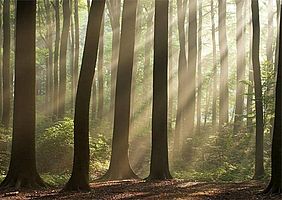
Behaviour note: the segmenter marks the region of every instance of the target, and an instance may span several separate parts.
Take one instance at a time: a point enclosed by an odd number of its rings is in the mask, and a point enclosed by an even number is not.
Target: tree
[[[36,0],[24,1],[17,0],[16,30],[16,38],[15,61],[15,88],[14,105],[13,128],[12,142],[11,159],[8,174],[0,186],[3,188],[15,188],[17,189],[22,188],[44,186],[43,182],[39,176],[36,169],[35,150],[35,38],[36,16]]]
[[[220,83],[219,104],[219,123],[221,126],[229,122],[228,116],[229,104],[229,99],[228,78],[228,47],[227,43],[226,26],[226,0],[218,0],[218,9],[219,29],[219,39],[220,59]]]
[[[178,92],[176,122],[175,134],[174,139],[174,151],[175,157],[180,151],[182,146],[181,141],[182,141],[183,129],[184,124],[186,120],[186,118],[185,114],[187,113],[184,109],[185,101],[187,101],[187,98],[185,96],[185,91],[187,80],[186,82],[187,68],[186,52],[185,45],[185,31],[184,27],[185,21],[186,3],[181,0],[177,0],[177,17],[178,27],[179,39],[180,47],[178,65]]]
[[[197,1],[195,0],[189,0],[189,16],[188,43],[188,80],[190,80],[186,83],[190,85],[185,89],[188,90],[187,95],[188,93],[188,97],[184,107],[185,113],[187,110],[187,115],[186,120],[184,124],[184,130],[187,134],[193,132],[194,126],[195,111],[196,91],[196,75],[197,53]]]
[[[198,69],[197,73],[198,77],[198,81],[197,102],[197,132],[200,133],[201,123],[201,109],[202,91],[202,5],[202,0],[199,0],[199,22],[198,39]]]
[[[213,57],[213,85],[212,108],[212,123],[213,127],[215,127],[217,123],[217,103],[218,91],[217,87],[218,81],[217,62],[217,58],[216,43],[216,36],[215,32],[216,30],[215,25],[215,21],[214,0],[211,0],[211,16],[212,30],[212,39]]]
[[[254,178],[257,179],[261,178],[264,174],[263,155],[263,144],[264,132],[263,127],[264,129],[263,116],[262,91],[261,76],[261,75],[259,55],[260,35],[259,11],[259,9],[258,0],[252,0],[251,9],[252,7],[252,12],[253,34],[252,57],[253,69],[254,79],[255,91],[255,95],[256,125],[256,143],[255,166],[255,171]]]
[[[163,180],[172,178],[169,171],[168,154],[167,127],[168,93],[167,91],[168,87],[168,83],[167,79],[168,75],[168,9],[169,5],[168,0],[155,0],[155,11],[154,52],[153,77],[153,96],[152,131],[152,147],[150,169],[150,174],[146,180]]]
[[[234,125],[234,129],[233,131],[236,135],[242,126],[243,120],[244,98],[244,89],[245,91],[244,85],[245,84],[241,81],[245,79],[246,62],[245,59],[245,49],[244,32],[244,28],[243,11],[244,1],[242,0],[236,0],[236,36],[237,58],[237,66],[236,93],[235,114]]]
[[[69,34],[70,20],[70,4],[69,0],[64,0],[63,3],[63,23],[61,39],[60,50],[60,60],[59,64],[60,68],[59,72],[59,105],[58,116],[59,118],[63,118],[65,113],[65,106],[66,86],[66,64],[67,46]]]
[[[275,112],[275,116],[273,134],[272,144],[272,148],[271,163],[272,163],[271,170],[271,178],[270,182],[267,187],[264,191],[264,193],[268,194],[281,194],[282,184],[282,153],[281,155],[282,149],[281,150],[282,144],[282,139],[281,135],[282,131],[282,126],[281,122],[282,118],[282,67],[282,48],[281,44],[282,38],[282,31],[280,28],[279,35],[279,39],[280,43],[279,48],[279,56],[278,61],[277,76],[276,89]],[[280,27],[282,27],[282,16],[280,16]]]
[[[78,81],[79,61],[79,50],[80,46],[79,41],[80,43],[79,35],[80,37],[79,28],[79,21],[78,4],[78,0],[74,0],[74,19],[75,37],[75,44],[74,61],[74,66],[73,79],[75,92],[76,94],[76,90]]]
[[[112,31],[112,49],[111,68],[111,96],[110,107],[110,111],[114,112],[114,107],[116,88],[116,83],[117,69],[119,52],[120,34],[120,26],[121,6],[121,0],[109,0],[108,2],[107,0],[107,5],[110,15],[110,20]]]
[[[114,125],[112,145],[112,151],[109,169],[106,173],[102,178],[103,179],[113,180],[122,179],[137,178],[130,166],[128,155],[128,150],[129,146],[128,142],[129,136],[130,112],[130,96],[132,75],[132,71],[134,54],[135,32],[137,2],[138,0],[125,0],[123,6],[122,21],[120,43],[120,49],[118,63],[116,89],[115,104],[114,121]]]
[[[76,100],[75,104],[74,127],[74,153],[73,168],[71,177],[67,184],[65,185],[64,190],[73,191],[90,190],[89,183],[89,108],[91,93],[91,89],[96,65],[99,40],[102,18],[104,11],[105,4],[105,0],[93,0],[90,8],[88,24],[87,25],[87,30],[80,74],[79,78],[78,85]]]
[[[58,77],[59,65],[59,52],[60,46],[59,48],[60,42],[60,9],[59,0],[55,0],[54,4],[55,16],[56,32],[55,36],[55,40],[54,59],[54,93],[53,91],[54,97],[54,104],[53,115],[53,119],[57,118],[58,114],[59,106],[59,81]]]
[[[274,36],[273,27],[273,19],[274,15],[273,8],[273,2],[272,0],[268,0],[268,26],[267,24],[268,33],[266,47],[267,62],[268,60],[269,64],[272,64],[273,62],[273,34]],[[278,33],[277,36],[278,38]]]
[[[8,128],[10,120],[11,107],[10,103],[11,99],[11,89],[10,60],[10,50],[11,52],[10,43],[10,36],[11,38],[10,31],[10,1],[8,0],[4,0],[3,9],[3,107],[2,120],[2,124],[7,128]]]
[[[104,82],[103,73],[104,55],[104,15],[103,18],[101,28],[100,39],[99,44],[98,61],[98,109],[97,116],[100,120],[103,116],[103,112],[104,108],[103,109],[104,103]]]

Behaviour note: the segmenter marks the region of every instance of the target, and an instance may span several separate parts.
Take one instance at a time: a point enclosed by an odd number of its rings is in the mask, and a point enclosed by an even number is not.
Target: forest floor
[[[79,193],[63,193],[58,189],[54,188],[37,191],[7,192],[0,193],[0,199],[14,200],[15,199],[30,199],[47,200],[62,199],[69,200],[73,199],[77,200],[84,199],[118,200],[125,199],[169,199],[167,200],[176,199],[201,200],[225,200],[223,199],[232,200],[247,200],[276,199],[274,200],[282,199],[282,196],[277,196],[271,197],[267,196],[263,196],[259,194],[265,186],[265,183],[253,181],[240,183],[215,183],[193,182],[189,182],[182,180],[174,180],[170,181],[156,182],[134,181],[115,181],[91,183],[91,192]]]

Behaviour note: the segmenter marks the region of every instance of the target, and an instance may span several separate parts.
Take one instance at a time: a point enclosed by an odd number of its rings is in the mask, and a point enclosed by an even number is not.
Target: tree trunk
[[[73,74],[74,90],[74,96],[73,98],[75,99],[77,87],[78,82],[79,66],[79,50],[80,46],[79,29],[79,18],[78,7],[79,5],[78,0],[74,0],[74,17],[75,39],[75,43],[74,60],[74,70]]]
[[[268,186],[265,190],[264,193],[269,194],[281,194],[282,188],[282,152],[282,136],[281,138],[282,126],[281,122],[282,120],[282,67],[282,47],[280,44],[279,48],[278,66],[277,71],[278,69],[277,75],[276,90],[275,111],[275,116],[273,133],[272,148],[271,161],[272,165],[271,170],[271,180]],[[280,28],[279,39],[279,40],[281,44],[282,38],[282,32]],[[280,27],[282,27],[282,17],[280,17]]]
[[[98,62],[98,110],[97,115],[99,120],[100,119],[101,120],[103,116],[104,95],[104,82],[103,73],[104,55],[104,16],[103,16],[101,28],[100,38],[99,41],[99,45]]]
[[[79,79],[76,100],[75,105],[74,128],[74,157],[72,174],[70,179],[66,185],[65,184],[64,190],[73,191],[90,190],[89,181],[89,108],[91,93],[91,89],[96,65],[98,48],[99,44],[99,40],[101,25],[102,20],[104,11],[105,4],[105,0],[93,0],[90,9],[86,35],[85,44],[82,61],[82,64]]]
[[[189,19],[188,40],[188,80],[187,84],[189,84],[188,88],[185,90],[188,90],[188,99],[185,103],[184,112],[187,112],[187,116],[185,113],[185,117],[184,130],[186,134],[193,133],[195,117],[195,111],[196,89],[196,75],[197,53],[197,1],[195,0],[189,0]]]
[[[130,104],[132,72],[134,52],[135,34],[136,14],[137,4],[137,0],[125,0],[123,6],[122,22],[120,44],[120,49],[118,63],[117,75],[115,104],[114,121],[114,125],[112,145],[112,152],[109,169],[102,179],[113,180],[124,179],[137,178],[130,166],[128,155],[128,151],[129,145],[128,141],[129,137],[130,111]]]
[[[54,4],[55,14],[56,33],[55,37],[55,41],[54,60],[54,98],[53,96],[54,102],[53,119],[56,119],[58,115],[59,105],[59,84],[58,80],[59,64],[59,56],[60,32],[60,9],[59,0],[56,0]]]
[[[267,27],[268,31],[267,37],[266,50],[267,60],[271,66],[272,68],[273,60],[273,34],[274,36],[273,27],[273,20],[274,16],[273,7],[273,0],[268,0],[268,23]],[[270,69],[272,70],[271,67]]]
[[[216,36],[215,21],[214,0],[211,0],[211,14],[212,32],[212,39],[213,57],[213,85],[212,92],[213,90],[212,99],[212,124],[214,128],[217,126],[217,110],[218,86],[218,80],[217,63],[217,59],[216,40]]]
[[[197,73],[198,77],[198,85],[197,102],[197,131],[198,135],[200,133],[201,123],[201,109],[202,91],[202,0],[199,0],[199,22],[198,39],[198,69]]]
[[[236,36],[237,58],[237,65],[236,94],[235,111],[234,126],[233,133],[236,134],[240,131],[243,125],[243,117],[244,101],[244,97],[245,89],[244,85],[241,81],[245,80],[246,61],[245,60],[246,54],[245,56],[244,25],[244,18],[243,11],[244,1],[242,0],[236,0]]]
[[[178,100],[177,104],[176,125],[174,139],[174,145],[173,149],[174,153],[174,157],[179,155],[180,152],[182,148],[183,134],[183,128],[185,121],[184,115],[185,111],[184,110],[185,102],[187,101],[187,97],[185,95],[185,91],[187,80],[187,62],[186,58],[185,39],[185,29],[184,29],[186,6],[183,2],[182,0],[177,0],[177,6],[178,28],[179,38],[180,48],[178,64]]]
[[[1,184],[1,188],[13,188],[17,189],[22,188],[29,188],[43,186],[45,185],[39,176],[36,169],[35,146],[35,81],[36,77],[35,72],[35,45],[36,11],[36,1],[22,1],[18,0],[17,3],[16,39],[15,66],[15,89],[14,106],[13,129],[12,142],[11,159],[8,174]]]
[[[110,113],[114,113],[115,102],[116,84],[117,69],[119,52],[120,34],[120,25],[121,5],[121,0],[108,0],[107,3],[110,15],[110,19],[112,31],[112,49],[111,68],[111,92],[110,109]],[[112,118],[112,114],[110,118],[113,122]]]
[[[3,74],[2,76],[3,65],[1,61],[0,62],[0,116],[2,116],[3,106]],[[3,46],[3,19],[4,18],[0,17],[0,46],[1,47]],[[1,3],[0,8],[0,16],[3,16],[3,6]],[[2,48],[0,48],[0,60],[3,59],[3,53]]]
[[[58,116],[59,118],[63,118],[65,114],[65,108],[66,88],[66,64],[67,46],[69,34],[70,22],[70,4],[69,0],[64,0],[63,3],[63,23],[61,39],[60,50],[60,61],[59,66],[60,64],[59,83],[59,107]]]
[[[168,94],[167,90],[168,86],[168,21],[168,9],[169,5],[168,0],[155,0],[155,28],[154,35],[159,37],[154,37],[154,54],[153,77],[153,93],[152,136],[152,147],[150,169],[150,174],[146,180],[163,180],[172,178],[169,171],[168,154],[167,127]]]
[[[256,143],[255,166],[255,171],[254,178],[257,179],[262,178],[264,174],[263,153],[264,128],[263,119],[263,115],[262,92],[261,75],[259,55],[260,36],[259,9],[258,0],[252,0],[252,12],[253,34],[252,56],[253,68],[254,77],[255,93],[255,99],[256,121]]]
[[[226,26],[226,0],[220,0],[218,1],[219,5],[218,11],[219,25],[219,39],[220,59],[220,83],[219,104],[219,122],[220,126],[224,126],[223,125],[228,123],[229,119],[229,99],[228,78],[228,47],[227,43]]]
[[[10,50],[11,52],[10,43],[10,36],[11,38],[10,31],[10,1],[8,0],[4,0],[3,9],[3,108],[2,119],[2,123],[7,129],[9,126],[10,121],[11,105],[11,82],[10,63]]]
[[[69,47],[70,55],[70,73],[71,89],[70,87],[71,92],[70,100],[70,104],[71,112],[73,112],[74,106],[75,87],[74,71],[74,63],[75,45],[75,39],[74,26],[73,9],[73,0],[70,0],[70,11],[71,9],[70,16],[70,35],[69,39],[70,49]]]

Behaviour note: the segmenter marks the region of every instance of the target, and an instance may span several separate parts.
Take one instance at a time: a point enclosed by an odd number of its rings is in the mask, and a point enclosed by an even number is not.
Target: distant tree
[[[59,0],[55,0],[54,2],[55,18],[55,24],[56,28],[55,32],[55,40],[54,59],[54,98],[54,102],[53,117],[55,120],[58,116],[59,104],[59,79],[58,75],[59,69],[59,52],[60,46],[59,48],[60,42],[60,7]]]
[[[273,63],[273,34],[274,36],[273,25],[274,16],[273,5],[273,0],[268,0],[268,18],[267,31],[268,29],[266,48],[267,61],[271,64]],[[277,35],[278,37],[278,34]]]
[[[10,63],[10,54],[11,50],[10,43],[10,36],[11,38],[10,31],[10,21],[11,23],[10,16],[10,1],[8,0],[4,0],[3,9],[3,108],[2,119],[2,123],[6,128],[9,126],[11,109],[11,84]]]
[[[104,108],[104,77],[103,73],[104,59],[104,25],[105,27],[104,19],[104,15],[102,21],[99,45],[98,60],[98,107],[97,116],[100,120],[103,116]]]
[[[202,10],[203,4],[202,0],[200,0],[198,1],[199,5],[199,16],[198,35],[198,63],[197,78],[198,82],[197,89],[197,129],[196,127],[197,133],[199,133],[201,132],[201,110],[202,92],[202,16],[203,18]]]
[[[36,0],[24,1],[18,0],[17,3],[16,26],[16,37],[15,60],[15,86],[13,128],[11,158],[8,174],[0,186],[2,188],[25,188],[45,186],[37,172],[36,168],[35,147],[35,70],[35,38],[36,16]]]
[[[82,61],[81,69],[79,78],[78,85],[76,100],[75,104],[74,127],[74,157],[72,174],[70,179],[66,185],[65,184],[64,190],[71,191],[82,191],[90,189],[89,184],[89,116],[89,108],[91,93],[91,89],[96,65],[99,41],[100,32],[102,19],[103,14],[105,5],[105,0],[93,0],[90,9],[86,35],[85,44]]]
[[[112,49],[111,68],[111,93],[110,108],[110,112],[114,112],[114,107],[116,88],[116,83],[117,69],[119,52],[120,34],[120,26],[121,6],[121,0],[108,0],[107,3],[108,11],[109,9],[110,22],[112,30]]]
[[[185,89],[188,95],[188,97],[186,101],[185,102],[184,110],[187,111],[187,116],[185,116],[184,131],[186,134],[191,134],[191,132],[193,132],[195,122],[195,115],[196,107],[195,109],[196,99],[196,85],[197,53],[197,34],[198,30],[197,23],[197,0],[189,0],[189,14],[188,19],[189,23],[188,36],[188,76],[188,80],[186,84],[186,89]]]
[[[125,0],[123,6],[122,21],[120,43],[120,47],[118,64],[117,75],[115,103],[114,122],[113,138],[112,143],[112,151],[109,169],[106,173],[102,178],[103,179],[113,180],[122,179],[137,178],[130,166],[128,155],[129,141],[130,108],[130,104],[132,72],[134,52],[135,36],[136,13],[137,5],[137,0]]]
[[[65,114],[65,108],[66,88],[66,68],[67,46],[69,34],[70,22],[70,0],[64,0],[63,3],[63,23],[61,39],[60,50],[60,59],[59,66],[60,64],[59,75],[59,105],[58,116],[59,118],[63,118]]]
[[[185,22],[185,16],[187,4],[182,0],[177,0],[177,21],[178,27],[179,41],[180,47],[178,63],[178,92],[177,105],[176,124],[174,140],[174,149],[173,149],[175,156],[181,151],[181,147],[182,147],[181,143],[183,134],[183,127],[186,120],[185,115],[186,114],[187,114],[184,109],[185,101],[187,101],[187,97],[185,97],[185,91],[187,80],[186,82],[187,76],[186,78],[187,72],[187,61],[186,57],[185,40],[185,30],[184,26]]]
[[[155,0],[155,9],[154,50],[153,78],[153,95],[152,128],[152,149],[151,154],[150,173],[147,180],[160,180],[171,179],[172,177],[169,171],[168,154],[167,127],[168,94],[168,78],[168,14],[168,10],[169,4],[168,0]]]
[[[79,3],[78,5],[78,0],[74,0],[74,19],[75,37],[75,44],[74,61],[74,65],[73,80],[74,84],[73,86],[75,91],[74,91],[76,94],[76,90],[78,82],[79,60],[79,55],[80,41],[79,36],[80,38],[79,25],[79,14],[78,9]],[[75,100],[75,95],[74,98]]]
[[[214,128],[217,124],[217,106],[218,88],[217,90],[218,84],[218,78],[217,63],[217,59],[216,40],[216,34],[215,19],[214,0],[211,0],[211,20],[212,26],[211,31],[212,29],[212,36],[213,60],[213,85],[212,89],[213,93],[212,100],[212,124]]]
[[[229,99],[228,78],[228,46],[227,42],[226,23],[226,0],[218,0],[218,9],[219,31],[219,38],[220,60],[220,82],[219,87],[220,85],[219,102],[219,123],[221,126],[227,123],[228,123],[229,119],[228,115],[229,105]]]
[[[244,23],[244,19],[243,10],[245,1],[241,0],[236,0],[236,33],[237,61],[237,67],[236,88],[236,95],[235,110],[234,127],[233,131],[236,135],[240,130],[243,124],[243,119],[244,99],[244,95],[245,91],[244,83],[241,82],[245,79],[246,64],[245,53]]]
[[[263,162],[264,158],[263,154],[264,128],[263,115],[262,92],[261,73],[259,56],[260,34],[260,30],[259,9],[258,0],[252,0],[251,9],[252,7],[252,12],[253,34],[252,57],[253,68],[254,80],[255,91],[255,95],[256,125],[256,143],[255,166],[255,171],[254,178],[257,179],[262,178],[264,174],[264,166]]]
[[[280,28],[279,35],[279,39],[280,43],[279,48],[279,56],[277,72],[276,92],[275,109],[275,116],[273,134],[272,145],[271,164],[272,162],[271,171],[271,180],[267,187],[264,191],[264,193],[269,194],[281,194],[282,188],[282,136],[281,138],[282,128],[281,124],[282,118],[282,48],[281,44],[282,38],[282,31]],[[282,15],[280,18],[280,27],[282,27]]]

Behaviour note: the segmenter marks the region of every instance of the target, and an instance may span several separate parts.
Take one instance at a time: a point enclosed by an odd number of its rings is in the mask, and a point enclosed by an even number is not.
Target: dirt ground
[[[212,183],[190,182],[182,180],[174,180],[170,181],[156,182],[134,181],[115,181],[91,183],[91,192],[81,193],[63,193],[58,189],[53,188],[37,191],[22,191],[4,192],[0,193],[0,199],[6,200],[23,199],[53,200],[54,199],[63,199],[67,200],[72,199],[78,200],[83,199],[115,200],[128,199],[144,199],[148,200],[157,199],[169,199],[167,200],[176,199],[201,200],[225,200],[223,199],[232,200],[250,200],[273,199],[277,200],[282,198],[282,196],[264,196],[259,194],[265,186],[265,184],[261,182],[255,182],[255,181],[239,183]]]

